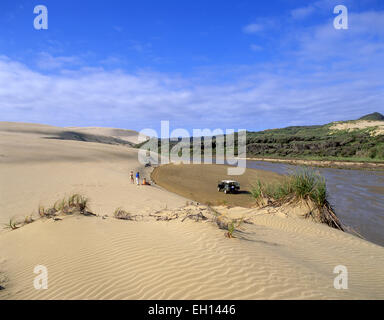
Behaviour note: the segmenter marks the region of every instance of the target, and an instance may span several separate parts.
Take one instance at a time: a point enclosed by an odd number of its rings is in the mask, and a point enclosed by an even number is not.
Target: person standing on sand
[[[134,174],[132,170],[130,173],[130,179],[132,184],[134,184]]]
[[[136,184],[139,185],[140,185],[140,175],[138,171],[136,174]]]

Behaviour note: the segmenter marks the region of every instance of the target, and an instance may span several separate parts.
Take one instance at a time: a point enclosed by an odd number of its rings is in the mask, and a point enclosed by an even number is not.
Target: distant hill
[[[302,126],[293,126],[280,129],[272,129],[255,132],[247,131],[246,145],[247,157],[253,157],[295,159],[332,160],[369,161],[384,161],[384,121],[377,120],[368,122],[360,120],[334,122],[324,125]],[[213,153],[215,153],[216,138],[213,136]],[[178,142],[171,141],[170,145],[172,149]],[[135,146],[140,148],[142,144]],[[161,140],[159,138],[159,149]]]
[[[384,121],[384,115],[380,114],[382,113],[374,112],[376,113],[372,113],[364,116],[358,119],[361,120],[369,120]]]
[[[0,134],[5,132],[12,133],[18,133],[23,134],[27,133],[34,136],[38,136],[44,139],[65,140],[88,142],[117,145],[125,145],[132,148],[137,142],[138,132],[134,131],[118,129],[94,128],[82,128],[78,127],[66,128],[35,124],[16,122],[0,122]],[[121,132],[125,132],[124,136]]]
[[[84,134],[88,136],[102,136],[109,137],[121,142],[122,141],[128,142],[132,144],[137,144],[139,141],[139,134],[137,131],[131,130],[113,128],[97,127],[67,127],[68,130]],[[121,144],[125,144],[124,142]]]
[[[247,137],[247,156],[279,158],[290,158],[301,159],[305,158],[316,159],[355,160],[384,160],[384,123],[380,120],[384,120],[384,116],[379,113],[374,113],[365,116],[355,121],[346,121],[336,122],[324,125],[310,126],[299,126],[280,129],[267,130],[259,132],[248,132]],[[363,120],[376,120],[367,124]]]

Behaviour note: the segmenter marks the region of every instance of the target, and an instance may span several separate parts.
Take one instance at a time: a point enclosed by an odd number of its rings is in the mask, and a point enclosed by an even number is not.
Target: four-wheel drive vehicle
[[[237,193],[240,189],[240,185],[238,182],[230,180],[224,180],[220,182],[219,182],[217,187],[219,192],[223,190],[225,194],[232,193]]]

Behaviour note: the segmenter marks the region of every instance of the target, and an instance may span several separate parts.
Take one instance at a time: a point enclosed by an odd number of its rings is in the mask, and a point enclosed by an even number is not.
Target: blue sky
[[[321,124],[333,121],[352,119],[374,111],[384,112],[384,2],[380,0],[328,0],[302,1],[288,0],[252,1],[181,0],[99,1],[82,0],[12,1],[2,0],[0,6],[0,120],[34,122],[63,126],[102,126],[134,129],[159,128],[161,120],[170,120],[172,128],[225,128],[257,130],[295,125]],[[333,8],[340,3],[348,7],[349,14],[349,30],[336,30],[333,26]],[[33,8],[40,3],[48,7],[49,29],[37,31],[33,27]]]

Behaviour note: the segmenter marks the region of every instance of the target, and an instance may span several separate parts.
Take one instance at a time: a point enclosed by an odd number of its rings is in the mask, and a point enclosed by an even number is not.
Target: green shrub
[[[327,200],[327,192],[325,179],[318,173],[311,169],[303,168],[286,177],[280,182],[270,184],[266,184],[258,181],[252,186],[251,191],[252,196],[258,201],[262,200],[262,198],[268,198],[277,201],[294,198],[297,199],[312,199],[319,207],[325,204]]]

